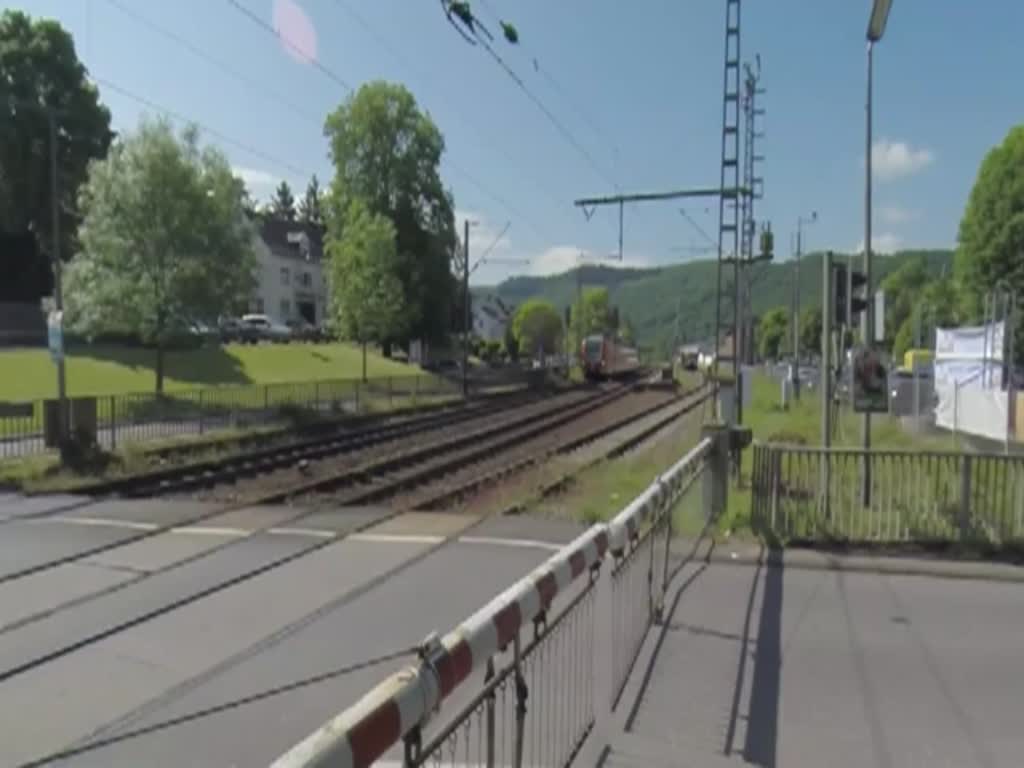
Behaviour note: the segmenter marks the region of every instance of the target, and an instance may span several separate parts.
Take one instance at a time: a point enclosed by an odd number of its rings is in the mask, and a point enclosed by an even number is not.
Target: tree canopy
[[[822,310],[820,306],[811,306],[803,309],[800,314],[799,323],[800,342],[802,355],[820,353],[821,349],[822,323]]]
[[[573,340],[577,346],[584,337],[593,334],[602,334],[611,330],[614,317],[608,289],[604,287],[588,287],[583,289],[573,305],[571,313]]]
[[[882,281],[879,287],[885,292],[885,310],[884,327],[886,340],[893,343],[902,325],[912,318],[915,304],[920,299],[922,288],[931,280],[922,257],[914,257],[909,259]]]
[[[317,176],[314,174],[311,178],[307,186],[306,191],[302,199],[299,203],[298,212],[298,216],[301,221],[305,223],[319,225],[323,224],[322,207],[322,193]]]
[[[780,358],[784,352],[790,348],[789,340],[790,312],[786,307],[776,307],[765,312],[757,325],[757,349],[761,358],[767,360],[775,360]]]
[[[255,259],[253,230],[242,205],[244,187],[219,149],[200,146],[198,130],[190,127],[177,136],[168,121],[143,121],[136,132],[115,143],[105,159],[93,163],[80,195],[82,251],[67,269],[65,292],[68,326],[89,335],[107,332],[131,332],[157,347],[156,389],[163,390],[163,350],[168,341],[197,321],[211,321],[244,305],[254,286]]]
[[[286,181],[282,180],[276,189],[273,197],[271,201],[271,212],[276,217],[290,221],[294,221],[296,217],[295,199],[290,186]]]
[[[397,257],[395,227],[385,216],[373,213],[359,200],[354,200],[346,213],[342,228],[343,236],[328,240],[329,278],[334,324],[343,336],[356,340],[364,345],[363,376],[366,377],[365,344],[371,341],[382,342],[400,334],[404,316],[402,285],[394,273]]]
[[[38,240],[38,267],[24,270],[37,276],[25,286],[26,300],[36,300],[50,289],[48,258],[52,253],[52,219],[49,123],[46,109],[53,109],[57,128],[58,192],[60,207],[60,254],[65,261],[73,255],[77,220],[75,202],[78,190],[85,179],[90,160],[105,156],[112,139],[109,110],[101,104],[97,90],[88,80],[86,70],[78,58],[71,35],[57,22],[46,19],[35,20],[21,11],[7,10],[0,13],[0,212],[0,231],[15,233],[33,232]]]
[[[963,307],[968,320],[981,320],[984,295],[1002,281],[1018,295],[1024,295],[1024,123],[1011,129],[1002,144],[990,150],[982,162],[959,227],[958,246],[955,258],[955,273],[961,289]]]
[[[438,341],[448,332],[454,285],[450,264],[456,249],[454,204],[440,177],[440,163],[444,148],[444,139],[431,117],[420,110],[412,94],[401,85],[379,81],[364,84],[327,118],[325,129],[335,173],[325,204],[330,237],[340,238],[339,223],[354,199],[362,200],[370,212],[387,217],[395,227],[397,256],[390,273],[401,282],[407,320],[397,341],[419,338]]]
[[[547,356],[560,350],[563,331],[562,319],[556,307],[550,302],[539,299],[531,299],[520,305],[515,314],[512,326],[514,336],[518,344],[518,349],[531,356],[540,351]]]

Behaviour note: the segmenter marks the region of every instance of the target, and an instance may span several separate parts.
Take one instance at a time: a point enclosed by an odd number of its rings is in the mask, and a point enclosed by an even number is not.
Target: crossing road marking
[[[125,520],[121,520],[102,518],[61,516],[48,519],[53,521],[85,526],[101,526],[146,531],[153,531],[160,527],[158,524]]]
[[[457,539],[461,543],[470,544],[503,546],[507,547],[540,549],[555,552],[560,550],[566,545],[537,540],[491,537],[464,536]]]
[[[435,535],[391,534],[356,533],[345,538],[350,541],[373,543],[397,543],[420,544],[436,544],[444,542],[446,537]]]
[[[338,535],[335,531],[295,527],[293,528],[287,527],[268,529],[267,533],[277,535],[289,535],[310,537],[326,539],[336,538]]]

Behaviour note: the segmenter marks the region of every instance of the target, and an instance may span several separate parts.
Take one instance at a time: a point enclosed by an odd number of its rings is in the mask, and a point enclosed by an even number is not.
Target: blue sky
[[[377,77],[404,82],[442,129],[448,146],[442,172],[454,194],[459,217],[477,220],[470,249],[479,254],[510,221],[508,232],[492,251],[494,258],[530,264],[485,263],[473,279],[492,284],[510,273],[547,273],[572,267],[580,251],[600,256],[617,250],[617,211],[600,209],[589,223],[571,203],[576,197],[634,191],[716,186],[719,178],[724,1],[696,0],[473,0],[474,11],[497,31],[492,12],[515,22],[523,44],[497,48],[594,162],[575,149],[482,50],[467,45],[447,23],[436,0],[236,0],[268,23],[292,5],[301,8],[315,37],[316,61],[352,88]],[[341,84],[298,56],[224,0],[21,0],[13,5],[35,15],[58,18],[71,32],[90,73],[205,126],[260,198],[282,177],[300,191],[313,171],[326,181],[331,175],[321,128],[324,115],[349,94]],[[1024,28],[1024,5],[1017,0],[990,0],[977,4],[945,0],[895,0],[885,39],[875,53],[875,242],[877,248],[951,246],[980,160],[1024,115],[1019,32]],[[756,218],[773,222],[779,258],[786,258],[797,217],[818,212],[818,222],[807,231],[805,247],[850,250],[862,243],[866,0],[745,0],[742,57],[762,60],[765,198],[757,204]],[[689,260],[707,241],[671,202],[628,206],[625,213],[625,263],[662,264]],[[155,111],[108,87],[100,87],[118,130],[131,130],[142,113]],[[244,75],[245,83],[126,14],[120,4]],[[684,203],[688,215],[713,238],[717,231],[717,202],[710,199]],[[299,25],[288,33],[307,46]]]

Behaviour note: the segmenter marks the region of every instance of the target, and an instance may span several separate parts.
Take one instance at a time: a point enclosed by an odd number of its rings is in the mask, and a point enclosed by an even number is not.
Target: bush
[[[784,430],[769,435],[767,443],[778,443],[792,445],[807,445],[807,439],[802,435],[796,432]]]

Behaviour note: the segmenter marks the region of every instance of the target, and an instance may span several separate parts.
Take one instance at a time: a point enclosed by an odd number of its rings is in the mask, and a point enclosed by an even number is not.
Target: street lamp
[[[802,230],[805,225],[811,225],[817,221],[817,211],[812,211],[809,217],[798,216],[797,227],[796,248],[794,261],[793,298],[793,326],[792,330],[793,348],[793,360],[791,376],[793,384],[793,391],[794,399],[799,400],[800,392],[799,366],[800,362],[800,329],[799,324],[800,302],[800,279],[799,266],[802,253]]]
[[[872,267],[872,149],[873,55],[874,44],[882,39],[893,0],[874,0],[866,34],[867,42],[867,73],[866,120],[864,258],[865,297],[869,300],[862,317],[862,340],[865,345],[874,344],[875,304],[873,300]],[[862,447],[865,452],[863,499],[865,505],[870,502],[870,463],[865,455],[871,445],[871,414],[865,411],[862,424]]]

